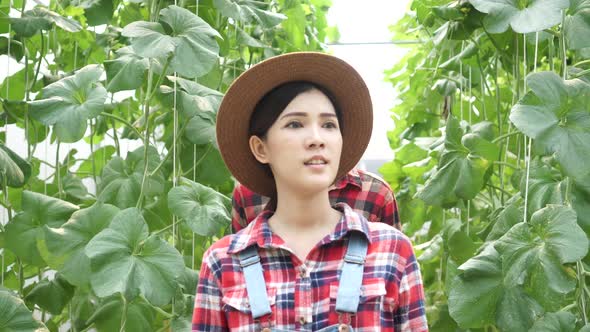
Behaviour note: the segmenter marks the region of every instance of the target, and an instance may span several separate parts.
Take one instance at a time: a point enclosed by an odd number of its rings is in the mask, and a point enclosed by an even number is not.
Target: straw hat
[[[307,81],[320,86],[332,93],[340,109],[342,124],[343,149],[337,175],[337,179],[345,175],[358,163],[370,141],[373,119],[371,98],[367,87],[358,72],[346,62],[336,57],[322,53],[312,52],[295,52],[269,58],[253,66],[237,78],[228,89],[222,101],[217,117],[216,131],[219,148],[226,165],[237,180],[250,189],[264,196],[272,196],[276,190],[274,179],[254,157],[249,148],[249,127],[250,119],[256,105],[263,96],[279,85],[294,81]]]

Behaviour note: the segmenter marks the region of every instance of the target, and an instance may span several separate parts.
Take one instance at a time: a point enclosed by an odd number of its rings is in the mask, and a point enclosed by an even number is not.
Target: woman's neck
[[[339,219],[340,213],[332,208],[329,198],[328,189],[324,191],[310,194],[299,195],[287,192],[280,192],[277,197],[277,204],[275,212],[272,218],[272,223],[284,230],[292,229],[296,229],[301,231],[322,229],[326,227],[332,228]]]

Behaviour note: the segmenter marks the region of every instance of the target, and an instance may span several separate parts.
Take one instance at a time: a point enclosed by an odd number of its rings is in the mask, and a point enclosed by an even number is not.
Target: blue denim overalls
[[[360,295],[363,276],[364,264],[368,245],[366,237],[360,232],[355,231],[351,232],[339,282],[338,291],[336,301],[336,310],[340,320],[340,324],[323,328],[317,332],[353,332],[352,327],[346,322],[342,322],[342,315],[349,317],[357,312],[360,299]],[[272,313],[268,299],[265,282],[259,256],[257,250],[257,246],[253,245],[245,249],[239,254],[240,264],[243,270],[252,316],[255,321],[262,317]],[[271,329],[267,327],[260,330],[263,332],[287,332],[277,329]]]

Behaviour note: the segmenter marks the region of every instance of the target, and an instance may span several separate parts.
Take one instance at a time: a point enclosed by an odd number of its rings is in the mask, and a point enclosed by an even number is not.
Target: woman
[[[213,244],[204,255],[195,302],[192,331],[427,331],[421,277],[410,242],[402,233],[388,225],[369,222],[345,204],[330,205],[328,193],[333,182],[352,169],[361,157],[370,139],[372,127],[372,107],[369,93],[361,77],[350,65],[335,57],[324,54],[303,52],[283,55],[266,60],[250,68],[233,83],[223,100],[217,117],[217,140],[225,163],[238,181],[262,195],[272,197],[273,209],[264,211],[244,229]]]

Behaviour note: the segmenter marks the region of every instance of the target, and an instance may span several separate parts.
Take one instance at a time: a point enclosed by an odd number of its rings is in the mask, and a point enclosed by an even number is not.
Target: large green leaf
[[[271,28],[277,25],[287,18],[286,16],[280,13],[260,9],[256,3],[247,1],[225,0],[213,0],[214,6],[220,11],[222,15],[226,16],[243,23],[257,23],[264,28],[267,29]]]
[[[568,11],[568,15],[565,20],[565,35],[567,39],[567,44],[570,49],[580,49],[590,47],[590,0],[570,0],[570,7]]]
[[[45,87],[42,91],[42,99],[29,102],[31,109],[31,116],[46,125],[54,125],[55,134],[63,142],[75,142],[79,140],[83,137],[87,127],[87,120],[97,117],[104,109],[104,105],[107,95],[106,89],[98,82],[103,72],[101,66],[90,65],[81,69],[74,75],[60,80]]]
[[[202,112],[197,114],[190,119],[187,125],[185,133],[185,137],[190,141],[195,144],[201,145],[208,144],[217,144],[216,137],[215,113],[209,112]]]
[[[104,62],[108,82],[106,88],[109,92],[116,92],[124,90],[133,90],[139,87],[143,84],[145,78],[145,74],[149,66],[149,60],[141,57],[134,53],[132,47],[124,47],[116,51],[117,58],[113,60],[108,60]]]
[[[43,229],[45,225],[52,227],[59,227],[68,220],[72,213],[78,209],[77,206],[65,201],[34,192],[28,191],[22,191],[22,207],[23,211],[17,214],[6,226],[6,247],[15,253],[22,260],[33,264],[37,266],[44,266],[45,264],[41,256],[37,247],[37,241],[43,237]]]
[[[0,54],[5,54],[13,57],[16,61],[20,62],[20,61],[24,55],[23,45],[20,41],[6,38],[3,35],[0,39]]]
[[[180,182],[180,185],[170,190],[168,197],[168,206],[172,213],[184,219],[195,233],[205,236],[210,236],[218,233],[222,228],[227,227],[230,221],[230,215],[228,210],[229,198],[204,185],[183,178]]]
[[[495,247],[502,256],[503,266],[505,273],[505,283],[512,285],[522,285],[528,278],[532,295],[546,307],[550,305],[550,309],[559,309],[552,307],[551,301],[558,303],[558,297],[566,295],[575,288],[576,282],[566,271],[562,264],[574,262],[583,258],[588,250],[588,238],[581,228],[577,224],[575,212],[570,208],[558,205],[550,205],[534,213],[529,223],[522,222],[515,225],[502,237],[495,243]]]
[[[536,321],[532,328],[528,332],[575,332],[576,323],[576,317],[572,314],[565,311],[557,312],[546,313],[545,316]]]
[[[148,58],[166,58],[171,56],[170,68],[183,76],[190,78],[198,77],[207,73],[217,61],[219,49],[215,37],[220,37],[219,33],[203,20],[186,9],[172,5],[160,11],[160,23],[140,21],[129,24],[122,31],[123,35],[131,38],[131,44],[136,54]]]
[[[103,169],[101,176],[102,179],[98,188],[98,200],[107,203],[113,204],[120,208],[126,208],[135,206],[139,198],[144,170],[144,147],[139,147],[135,151],[129,152],[125,160],[117,156],[113,157]],[[155,175],[147,177],[144,190],[144,194],[149,197],[162,192],[164,179],[159,171]],[[149,146],[147,151],[148,161],[148,172],[151,173],[156,169],[160,162],[160,158],[158,152],[153,146]]]
[[[79,169],[78,167],[78,172],[84,172],[96,174],[101,174],[102,170],[107,163],[111,158],[117,149],[111,145],[107,145],[95,150],[94,153],[81,163]]]
[[[500,33],[505,32],[510,25],[514,31],[520,33],[527,33],[539,31],[549,28],[561,22],[562,11],[569,7],[569,0],[468,0],[479,12],[488,13],[484,20],[484,24],[488,30],[493,33]]]
[[[487,246],[480,254],[472,258],[459,267],[460,274],[455,277],[451,284],[449,298],[449,312],[452,318],[463,328],[480,328],[490,324],[499,326],[502,331],[517,332],[528,330],[543,310],[538,303],[525,293],[521,287],[505,285],[503,281],[502,263],[499,255],[492,246]]]
[[[25,296],[25,301],[34,303],[44,310],[47,310],[50,314],[59,315],[71,299],[74,293],[74,287],[62,278],[60,274],[56,274],[54,279],[50,281],[45,279],[36,284],[30,292]]]
[[[446,205],[454,203],[459,199],[473,199],[484,185],[484,176],[487,170],[491,165],[491,161],[497,158],[499,149],[496,145],[485,139],[477,132],[463,134],[459,124],[459,120],[451,115],[447,121],[445,141],[445,150],[440,158],[438,170],[426,183],[416,196],[431,205]]]
[[[88,319],[88,323],[93,323],[99,332],[121,331],[121,323],[124,312],[124,305],[121,296],[111,296],[102,301],[92,316]],[[128,303],[125,318],[125,327],[124,331],[128,332],[143,331],[154,331],[154,327],[155,313],[151,306],[140,299]]]
[[[95,26],[103,24],[108,24],[113,16],[113,0],[73,0],[70,5],[80,7],[84,9],[84,15],[87,19],[88,26]]]
[[[578,179],[584,179],[590,174],[590,170],[587,166],[590,162],[590,136],[590,86],[579,79],[565,81],[553,72],[538,72],[530,74],[527,78],[527,84],[531,89],[511,110],[510,119],[523,133],[534,139],[534,147],[537,152],[543,154],[554,154],[564,170],[566,174]]]
[[[562,179],[561,173],[557,170],[543,163],[538,159],[534,159],[531,163],[529,171],[528,188],[528,209],[529,215],[536,211],[540,210],[548,204],[564,204],[564,194],[568,185],[567,180]],[[527,179],[524,172],[520,184],[520,190],[523,197],[525,195]]]
[[[22,187],[28,180],[31,175],[31,166],[30,164],[4,145],[5,144],[0,143],[0,186],[3,186],[5,180],[7,186],[14,187]]]
[[[89,284],[90,271],[90,262],[84,251],[86,246],[91,239],[109,225],[114,216],[119,211],[118,207],[111,205],[98,202],[90,207],[74,212],[69,220],[59,228],[44,227],[44,244],[46,248],[47,254],[45,258],[50,267],[57,270],[71,283],[79,287],[85,286]]]
[[[135,208],[130,208],[117,213],[108,228],[103,230],[88,243],[85,250],[86,255],[90,258],[92,273],[90,278],[93,289],[99,297],[105,297],[120,292],[130,299],[141,295],[154,305],[161,306],[169,303],[177,286],[176,281],[184,269],[184,263],[182,257],[178,251],[156,235],[150,235],[147,225],[139,210]]]
[[[183,116],[189,119],[201,112],[208,112],[217,113],[223,94],[215,90],[206,87],[195,82],[178,77],[168,76],[168,78],[172,83],[176,82],[177,86],[177,108]],[[161,91],[166,98],[166,102],[172,107],[173,103],[173,99],[174,89],[167,86],[162,86]]]
[[[38,332],[49,331],[43,324],[35,320],[32,313],[25,305],[22,300],[11,292],[11,291],[0,286],[0,332]]]
[[[36,34],[40,30],[51,30],[53,23],[68,32],[77,32],[82,29],[81,25],[75,20],[64,17],[54,12],[42,7],[37,7],[35,8],[24,12],[21,18],[11,18],[12,28],[16,33],[18,35],[24,37],[31,37]]]

